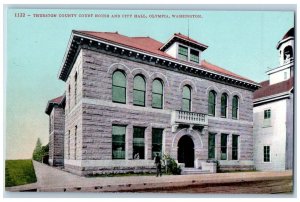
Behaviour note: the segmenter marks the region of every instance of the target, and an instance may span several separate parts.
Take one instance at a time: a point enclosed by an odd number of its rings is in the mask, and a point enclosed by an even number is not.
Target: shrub
[[[168,168],[166,170],[167,174],[180,175],[181,173],[181,169],[180,165],[178,165],[176,161],[168,155],[164,154],[163,157],[163,159],[165,163],[164,167]]]

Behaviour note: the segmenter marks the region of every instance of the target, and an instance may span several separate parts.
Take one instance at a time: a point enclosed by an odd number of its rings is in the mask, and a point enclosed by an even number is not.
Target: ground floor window
[[[112,159],[125,159],[125,142],[126,126],[114,125],[112,127]]]
[[[145,148],[144,143],[144,138],[145,128],[139,127],[134,127],[133,134],[133,159],[144,159]]]
[[[270,146],[264,146],[264,162],[270,162]]]
[[[227,136],[229,135],[225,134],[221,134],[221,160],[227,160]]]
[[[208,158],[211,159],[215,159],[215,134],[209,133],[208,142]]]
[[[152,129],[152,159],[156,156],[157,152],[161,158],[162,155],[162,141],[163,129],[153,128]]]
[[[238,160],[238,140],[239,136],[237,135],[232,135],[232,160]]]

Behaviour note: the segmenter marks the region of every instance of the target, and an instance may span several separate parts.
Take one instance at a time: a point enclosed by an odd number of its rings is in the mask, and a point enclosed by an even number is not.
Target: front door
[[[181,163],[185,163],[185,167],[194,167],[194,145],[193,141],[189,136],[185,135],[186,136],[181,137],[178,143],[178,162]]]

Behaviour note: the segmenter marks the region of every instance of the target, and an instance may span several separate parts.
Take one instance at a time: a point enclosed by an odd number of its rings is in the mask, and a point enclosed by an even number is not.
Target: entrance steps
[[[192,175],[203,174],[207,174],[212,173],[208,170],[203,170],[195,168],[183,168],[181,172],[181,175]]]

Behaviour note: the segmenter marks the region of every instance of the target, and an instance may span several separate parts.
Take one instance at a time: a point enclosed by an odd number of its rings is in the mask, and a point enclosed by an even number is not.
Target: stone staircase
[[[181,175],[192,175],[203,174],[207,174],[212,173],[208,170],[203,170],[195,168],[183,168],[181,172]]]

